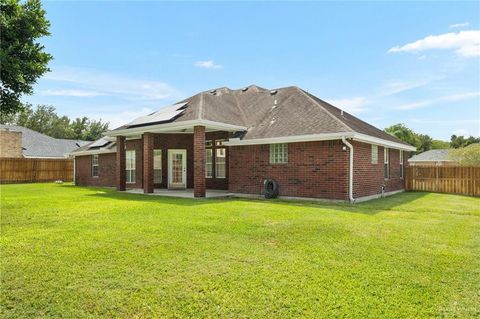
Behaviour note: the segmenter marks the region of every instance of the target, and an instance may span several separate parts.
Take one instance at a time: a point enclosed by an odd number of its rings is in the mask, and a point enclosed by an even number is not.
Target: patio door
[[[173,189],[186,189],[186,150],[182,149],[169,149],[168,152],[168,188]]]

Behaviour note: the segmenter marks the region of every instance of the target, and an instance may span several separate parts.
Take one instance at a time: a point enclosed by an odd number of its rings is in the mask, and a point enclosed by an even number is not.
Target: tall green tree
[[[30,104],[26,104],[23,109],[15,114],[2,114],[0,117],[0,124],[6,124],[17,125],[25,127],[55,138],[86,140],[95,140],[101,137],[104,132],[108,130],[109,123],[102,122],[101,120],[95,120],[85,117],[72,120],[66,116],[59,116],[53,106],[43,105],[38,105],[34,111]]]
[[[21,96],[25,94],[29,95],[33,93],[33,86],[41,75],[49,71],[48,64],[52,57],[38,41],[39,38],[50,35],[49,30],[50,23],[45,16],[46,12],[42,7],[40,0],[28,0],[24,1],[16,0],[0,0],[0,55],[1,69],[0,73],[1,85],[0,91],[1,93],[0,112],[3,114],[13,114],[19,111],[23,106],[20,101]]]
[[[453,148],[460,148],[465,147],[471,144],[478,143],[480,143],[480,137],[478,138],[471,136],[467,138],[466,138],[463,136],[452,135],[451,137],[450,146]]]
[[[401,123],[390,126],[390,127],[384,129],[386,132],[413,146],[417,146],[418,142],[417,139],[417,134],[412,130]]]
[[[460,165],[475,166],[480,165],[480,144],[474,143],[466,147],[459,148],[450,150],[448,155],[451,160],[457,161]]]

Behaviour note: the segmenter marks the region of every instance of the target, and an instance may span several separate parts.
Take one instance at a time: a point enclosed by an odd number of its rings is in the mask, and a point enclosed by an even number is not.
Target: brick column
[[[153,193],[154,189],[154,181],[153,158],[153,142],[154,138],[152,133],[144,133],[143,136],[143,185],[144,193]]]
[[[194,197],[205,197],[206,190],[205,171],[205,126],[195,126],[194,129],[194,192]]]
[[[125,140],[125,136],[117,136],[116,145],[116,187],[118,191],[125,191],[126,187],[126,170]]]

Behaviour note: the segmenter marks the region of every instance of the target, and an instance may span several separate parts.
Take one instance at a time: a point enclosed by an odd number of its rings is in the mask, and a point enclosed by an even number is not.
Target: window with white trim
[[[384,178],[387,179],[389,178],[389,149],[385,147],[384,150]]]
[[[213,176],[213,151],[211,148],[204,150],[206,151],[205,170],[206,178],[212,178]]]
[[[125,152],[126,156],[126,183],[135,183],[136,162],[135,157],[135,150],[128,150]]]
[[[215,150],[215,174],[216,178],[226,178],[226,149],[224,148],[218,148],[216,149]]]
[[[98,177],[99,175],[99,155],[97,154],[93,154],[91,160],[91,173],[92,177]]]
[[[372,144],[371,147],[371,164],[378,164],[378,146]]]
[[[400,178],[404,179],[404,167],[403,152],[401,149],[399,152],[400,156],[399,154],[400,160]]]
[[[269,156],[271,165],[272,164],[277,164],[288,163],[288,144],[286,143],[282,143],[280,144],[270,144],[270,152]]]
[[[221,139],[219,140],[215,140],[215,145],[218,146],[223,146],[223,143],[227,140]]]
[[[153,162],[154,176],[154,184],[161,184],[162,182],[162,153],[161,149],[155,149],[153,150],[154,154]]]

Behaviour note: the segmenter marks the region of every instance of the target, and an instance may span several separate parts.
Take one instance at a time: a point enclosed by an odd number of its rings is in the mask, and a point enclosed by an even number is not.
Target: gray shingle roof
[[[57,139],[21,126],[0,124],[0,129],[7,129],[16,132],[22,132],[22,140],[23,156],[28,157],[56,157],[63,158],[65,153],[71,152],[88,143],[87,141],[64,139]]]
[[[247,131],[243,133],[242,140],[254,139],[330,133],[355,132],[406,145],[408,144],[387,133],[328,103],[294,86],[270,90],[252,85],[244,89],[233,90],[225,87],[210,91],[201,92],[180,102],[187,102],[186,110],[180,115],[167,122],[178,122],[201,119],[247,127]],[[128,124],[115,129],[118,130],[129,129]],[[161,123],[148,123],[147,126]]]
[[[439,149],[437,150],[431,150],[415,155],[408,160],[409,162],[424,161],[447,161],[449,160],[448,155],[449,150],[447,149]]]

